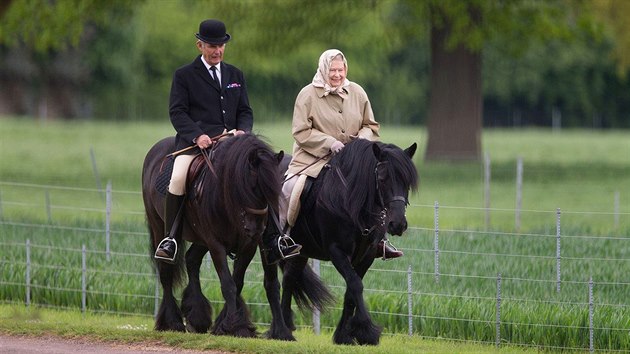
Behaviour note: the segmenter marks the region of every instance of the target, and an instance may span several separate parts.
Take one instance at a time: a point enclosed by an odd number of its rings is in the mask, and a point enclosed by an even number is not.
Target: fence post
[[[321,331],[321,316],[320,312],[316,307],[313,311],[312,317],[313,323],[314,332],[316,335],[320,335]],[[315,274],[319,277],[320,275],[320,261],[316,259],[313,259],[312,266],[312,268]]]
[[[83,243],[82,248],[82,275],[81,282],[82,286],[81,307],[82,312],[85,313],[86,311],[86,291],[87,287],[86,280],[87,269],[86,268],[86,247]]]
[[[434,261],[434,266],[435,278],[436,282],[439,281],[439,205],[438,201],[435,201],[434,206],[435,210],[434,211],[434,224],[435,228],[434,235],[434,250],[435,254]]]
[[[500,342],[501,338],[500,334],[501,314],[501,273],[498,273],[497,280],[497,290],[496,313],[496,335],[495,344],[497,348],[500,346]]]
[[[490,182],[491,176],[490,157],[488,153],[484,153],[484,190],[485,212],[485,222],[486,230],[488,230],[490,225],[490,204],[491,206],[490,197]]]
[[[517,233],[520,232],[521,220],[520,213],[522,205],[522,186],[523,164],[523,159],[521,155],[517,159],[516,182],[516,197],[515,220],[515,229]]]
[[[99,191],[100,196],[102,201],[103,194],[102,187],[99,174],[98,171],[96,161],[94,150],[91,146],[90,148],[90,153],[93,170],[95,177],[96,183],[96,187]]]
[[[413,335],[413,302],[412,296],[413,292],[412,281],[412,267],[410,264],[408,267],[407,277],[408,297],[408,335],[411,336]]]
[[[45,199],[46,209],[48,221],[49,224],[53,223],[52,222],[52,217],[49,192],[47,189],[45,192]]]
[[[590,353],[594,353],[594,328],[593,324],[594,308],[593,287],[593,284],[592,275],[589,279],[589,349]]]
[[[619,225],[620,202],[620,193],[619,191],[615,191],[614,196],[614,225],[615,229],[618,229]],[[1,218],[1,213],[0,216]]]
[[[556,281],[556,288],[557,292],[560,292],[561,272],[561,246],[560,229],[560,225],[561,209],[557,207],[556,214],[556,274],[557,272]]]
[[[25,279],[26,301],[26,306],[30,306],[31,302],[30,271],[31,266],[30,245],[30,239],[26,239],[26,270]]]
[[[112,198],[112,187],[111,180],[107,182],[106,191],[106,227],[105,231],[106,235],[106,261],[110,261],[111,256],[110,255],[110,236],[111,232],[110,228],[111,220]]]
[[[3,220],[4,219],[3,216],[2,198],[2,192],[0,189],[0,220]]]

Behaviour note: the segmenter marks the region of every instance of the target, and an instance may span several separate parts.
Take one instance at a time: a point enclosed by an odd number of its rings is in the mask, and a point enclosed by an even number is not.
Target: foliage
[[[51,50],[56,51],[78,46],[81,38],[86,35],[90,24],[115,26],[119,24],[116,20],[122,17],[127,17],[139,2],[135,3],[124,0],[114,0],[105,2],[96,0],[57,0],[53,1],[31,0],[23,0],[21,1],[11,1],[8,8],[2,18],[2,25],[0,29],[0,44],[12,46],[22,43],[38,52],[45,52]]]
[[[608,0],[592,1],[572,0],[536,1],[430,0],[321,1],[301,3],[283,0],[257,1],[205,1],[173,0],[156,2],[130,1],[59,0],[46,2],[27,0],[11,2],[0,23],[0,82],[8,87],[19,84],[12,92],[22,96],[6,98],[16,114],[39,115],[39,106],[54,100],[71,108],[61,112],[62,117],[93,117],[109,119],[141,119],[166,120],[171,76],[175,69],[190,62],[198,54],[194,43],[199,21],[220,14],[233,38],[226,49],[226,61],[238,66],[245,72],[257,121],[278,121],[291,114],[294,99],[298,91],[312,80],[320,52],[332,47],[342,49],[349,59],[349,79],[360,83],[369,94],[378,120],[387,124],[419,124],[425,121],[429,88],[430,50],[428,40],[429,26],[451,21],[455,24],[449,40],[451,47],[461,43],[484,54],[484,93],[487,125],[511,125],[510,117],[522,111],[521,123],[549,125],[552,106],[563,112],[563,125],[574,126],[628,127],[630,123],[625,112],[630,108],[629,83],[621,75],[626,61],[625,26],[623,1]],[[472,20],[467,11],[471,6],[477,8],[483,21]],[[55,94],[68,91],[63,98],[56,98]]]

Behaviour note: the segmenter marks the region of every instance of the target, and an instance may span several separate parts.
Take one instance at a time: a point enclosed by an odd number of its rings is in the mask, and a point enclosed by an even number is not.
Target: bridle
[[[388,206],[394,202],[398,202],[407,203],[407,199],[401,195],[394,196],[386,201],[384,198],[382,189],[379,183],[379,167],[385,166],[386,168],[389,163],[388,161],[378,161],[374,169],[375,184],[377,193],[377,199],[379,204],[382,208],[378,215],[376,223],[372,226],[363,230],[362,235],[367,237],[380,227],[384,227],[387,218]],[[331,166],[339,178],[346,189],[347,189],[347,182],[338,166]]]

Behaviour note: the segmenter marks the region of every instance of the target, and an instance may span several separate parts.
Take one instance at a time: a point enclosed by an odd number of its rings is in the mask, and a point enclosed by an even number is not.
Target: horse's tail
[[[293,290],[292,294],[298,307],[302,310],[310,310],[312,311],[316,309],[322,312],[325,308],[334,303],[334,296],[327,287],[320,279],[318,275],[307,265],[300,270],[290,267],[288,267],[293,269],[285,269],[285,272],[294,273],[293,276],[289,276],[289,280],[293,282]],[[299,272],[302,274],[294,274]]]

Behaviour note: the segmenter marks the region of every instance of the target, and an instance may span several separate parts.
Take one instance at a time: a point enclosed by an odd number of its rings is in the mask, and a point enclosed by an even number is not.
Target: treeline
[[[300,89],[311,81],[316,69],[319,55],[326,49],[337,48],[345,52],[349,62],[349,79],[362,85],[370,96],[377,118],[384,124],[424,124],[427,118],[431,59],[429,28],[424,3],[410,0],[368,1],[361,0],[302,2],[283,0],[255,1],[173,1],[113,2],[114,6],[99,8],[101,20],[87,22],[77,44],[40,50],[25,43],[4,43],[0,45],[0,113],[28,116],[125,120],[163,120],[168,118],[168,96],[172,74],[176,68],[192,61],[198,52],[194,44],[199,22],[207,18],[220,18],[225,22],[233,39],[227,46],[225,60],[240,67],[245,73],[256,118],[262,120],[289,119],[294,100]],[[577,26],[570,36],[549,41],[529,41],[521,46],[518,33],[494,36],[483,44],[483,68],[484,126],[549,126],[630,128],[630,84],[612,54],[619,44],[600,19],[601,30]],[[547,1],[529,1],[524,3],[547,7]],[[527,21],[522,18],[510,18],[510,13],[504,13],[506,21]],[[25,6],[33,1],[14,2],[10,6]]]

